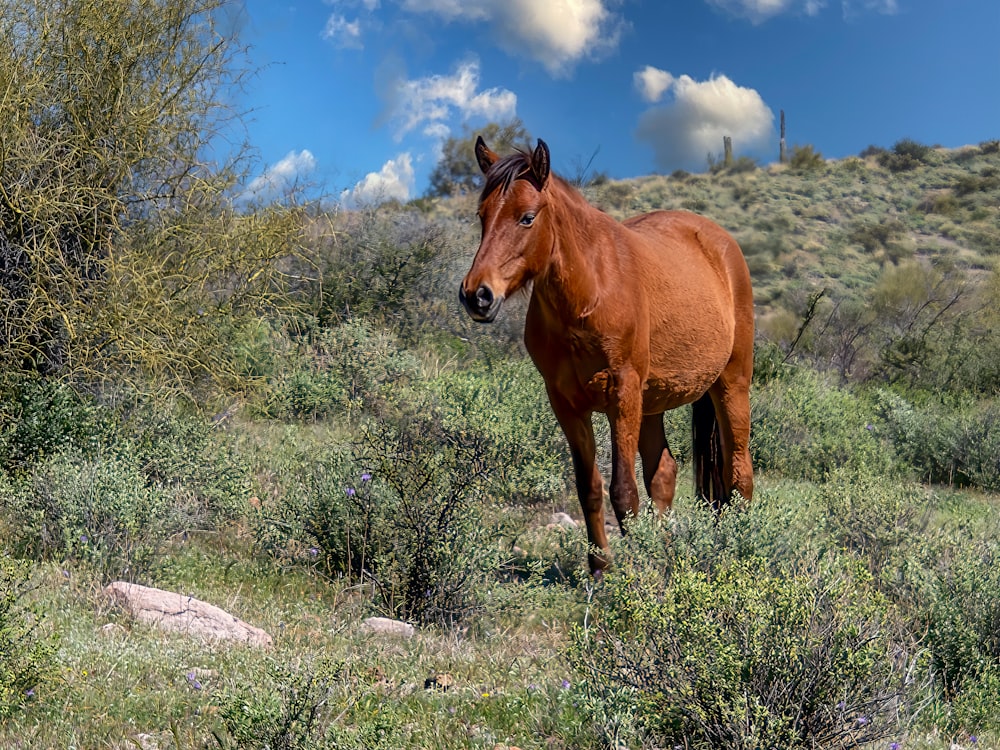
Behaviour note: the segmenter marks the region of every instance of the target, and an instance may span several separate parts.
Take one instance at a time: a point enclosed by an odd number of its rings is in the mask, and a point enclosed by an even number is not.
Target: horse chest
[[[599,338],[585,329],[571,329],[552,333],[525,335],[526,346],[537,368],[550,388],[556,391],[577,409],[605,412],[615,397],[615,379]]]

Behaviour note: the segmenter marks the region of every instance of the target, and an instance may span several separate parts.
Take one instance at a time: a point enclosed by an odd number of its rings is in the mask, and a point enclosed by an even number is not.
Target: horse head
[[[519,151],[500,158],[478,137],[475,150],[478,163],[485,175],[485,183],[480,199],[478,211],[482,232],[480,245],[471,267],[460,286],[459,298],[471,317],[481,323],[494,320],[504,300],[523,287],[546,268],[555,239],[550,206],[550,157],[547,145],[540,138],[534,152]]]

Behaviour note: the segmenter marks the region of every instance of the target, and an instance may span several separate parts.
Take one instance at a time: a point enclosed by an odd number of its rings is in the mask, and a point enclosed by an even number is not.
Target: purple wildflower
[[[189,671],[186,676],[188,683],[193,689],[197,690],[201,690],[202,688],[201,682],[197,680],[195,671]]]
[[[345,490],[345,494],[349,497],[353,497],[356,493],[354,488],[352,487],[346,487]]]
[[[865,716],[859,716],[856,721],[859,726],[863,726],[867,724],[869,719]]]
[[[368,482],[372,479],[372,475],[371,473],[366,471],[366,472],[362,473],[360,478],[363,483],[367,483]]]
[[[901,746],[898,742],[892,742],[889,747],[889,750],[900,750]]]
[[[316,557],[318,555],[319,551],[316,547],[312,547],[309,549],[309,553],[310,553],[312,557]]]
[[[976,735],[970,735],[969,740],[970,744],[976,744],[978,743],[978,739]]]
[[[570,685],[570,681],[568,679],[564,679],[561,681],[561,685],[562,689],[569,689]]]

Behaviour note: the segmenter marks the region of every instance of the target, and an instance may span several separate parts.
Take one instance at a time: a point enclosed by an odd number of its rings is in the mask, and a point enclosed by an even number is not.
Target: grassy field
[[[759,328],[752,439],[759,491],[753,503],[714,519],[691,496],[687,412],[670,414],[667,434],[683,468],[675,511],[668,519],[639,518],[627,539],[616,538],[613,570],[597,584],[587,575],[585,534],[550,522],[558,510],[579,517],[565,447],[520,343],[517,305],[493,327],[474,327],[457,308],[453,290],[477,243],[472,197],[311,218],[312,261],[324,279],[307,314],[235,329],[225,356],[243,369],[245,387],[211,391],[212,411],[138,390],[8,373],[3,380],[0,498],[0,744],[1,748],[764,748],[769,747],[1000,748],[1000,404],[1000,321],[996,257],[1000,244],[1000,151],[994,142],[952,151],[904,143],[829,164],[802,149],[790,165],[762,168],[743,162],[702,175],[677,174],[589,185],[586,195],[615,216],[663,207],[696,210],[722,223],[740,239],[754,278]],[[131,620],[100,594],[105,583],[120,578],[191,594],[269,631],[275,646],[263,651],[158,633]],[[369,615],[397,616],[418,626],[412,640],[365,635],[359,625]],[[602,466],[608,463],[607,429],[598,424]]]

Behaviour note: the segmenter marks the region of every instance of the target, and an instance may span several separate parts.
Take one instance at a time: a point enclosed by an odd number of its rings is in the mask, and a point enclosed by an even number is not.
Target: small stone
[[[454,683],[454,679],[452,675],[445,673],[440,673],[427,678],[425,681],[424,687],[428,690],[439,689],[446,692]]]
[[[578,527],[577,522],[568,514],[564,512],[557,512],[552,515],[551,523],[563,527],[563,528],[574,529]]]

